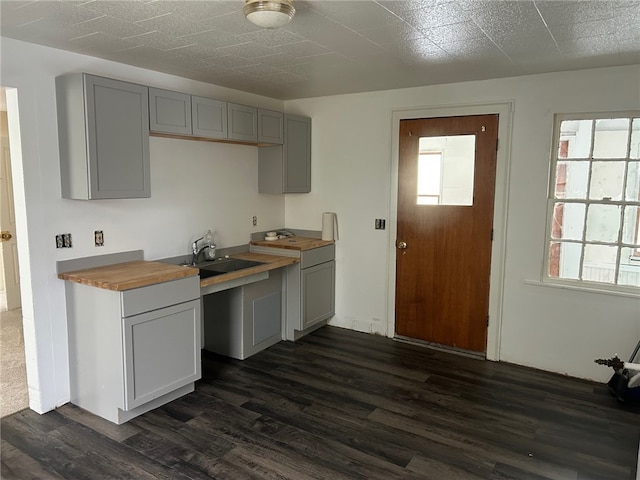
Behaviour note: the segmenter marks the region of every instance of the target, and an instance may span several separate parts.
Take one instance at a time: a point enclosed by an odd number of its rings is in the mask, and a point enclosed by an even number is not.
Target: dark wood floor
[[[2,478],[7,479],[236,479],[462,479],[573,480],[600,479],[623,480],[635,478],[640,426],[640,410],[617,403],[605,386],[505,364],[477,360],[337,328],[325,327],[295,343],[281,343],[241,363],[206,353],[203,358],[203,377],[193,393],[117,427],[70,404],[41,416],[27,409],[1,421]]]

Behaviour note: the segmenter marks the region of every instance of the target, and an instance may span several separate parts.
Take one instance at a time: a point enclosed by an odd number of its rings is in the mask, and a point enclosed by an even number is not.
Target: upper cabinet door
[[[228,113],[228,139],[257,142],[257,108],[242,105],[227,103]]]
[[[274,111],[258,108],[257,112],[258,116],[258,143],[283,144],[284,140],[283,121],[283,113],[281,112]]]
[[[149,88],[150,131],[169,133],[190,135],[192,131],[191,96],[183,93],[176,92],[154,88]]]
[[[73,74],[56,78],[62,197],[80,199],[136,198],[150,197],[149,128],[148,89],[144,86],[85,74]]]
[[[202,97],[192,96],[191,99],[192,105],[193,135],[202,137],[223,139],[227,138],[227,103],[222,101]]]
[[[284,118],[285,141],[283,147],[283,193],[307,193],[311,191],[311,119],[306,117],[302,117],[290,115],[285,115]]]

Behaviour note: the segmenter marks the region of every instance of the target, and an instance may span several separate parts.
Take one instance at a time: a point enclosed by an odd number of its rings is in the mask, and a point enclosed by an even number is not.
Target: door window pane
[[[434,152],[432,153],[422,153],[419,155],[418,172],[418,205],[440,204],[442,167],[442,152]]]
[[[473,205],[473,190],[475,163],[475,135],[455,135],[451,136],[421,137],[419,143],[417,204],[422,205],[434,204],[447,205],[459,205],[468,206]]]
[[[621,255],[620,266],[618,276],[618,284],[630,286],[640,287],[640,258],[636,255],[638,255],[634,249],[629,247],[621,248]]]

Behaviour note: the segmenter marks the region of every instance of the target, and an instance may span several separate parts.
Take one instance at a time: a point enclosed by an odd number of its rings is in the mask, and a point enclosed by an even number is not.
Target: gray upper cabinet
[[[150,131],[178,134],[192,134],[191,96],[187,94],[154,88],[149,87],[149,101]]]
[[[311,191],[311,118],[284,114],[284,142],[283,146],[259,147],[259,192],[271,194],[294,193],[307,193]]]
[[[202,137],[211,138],[226,139],[228,130],[227,103],[219,100],[195,96],[191,96],[191,104],[193,131],[193,135]]]
[[[257,127],[257,108],[238,104],[227,103],[228,123],[228,139],[233,140],[256,142],[258,138]]]
[[[283,120],[284,116],[282,112],[275,111],[258,108],[257,112],[258,116],[258,137],[257,139],[259,143],[283,144],[284,140]]]
[[[150,197],[149,130],[148,87],[86,74],[71,74],[56,78],[56,89],[62,194],[63,198],[80,199],[137,198]]]

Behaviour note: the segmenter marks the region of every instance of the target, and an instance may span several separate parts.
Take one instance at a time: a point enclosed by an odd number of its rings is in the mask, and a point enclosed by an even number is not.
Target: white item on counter
[[[337,214],[333,212],[324,212],[322,218],[322,240],[330,241],[335,240],[339,238],[338,231]]]
[[[280,238],[277,236],[265,236],[265,240],[270,241],[276,240]]]

